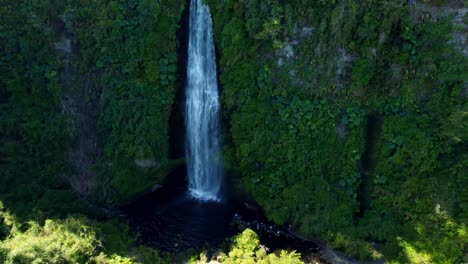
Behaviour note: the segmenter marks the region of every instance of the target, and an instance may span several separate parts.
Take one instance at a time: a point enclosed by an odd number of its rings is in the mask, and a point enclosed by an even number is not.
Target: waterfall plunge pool
[[[132,230],[139,233],[144,243],[162,251],[178,254],[193,249],[199,251],[221,249],[228,251],[230,237],[238,234],[246,228],[252,228],[259,236],[261,243],[272,251],[279,249],[297,250],[304,256],[318,253],[316,244],[295,239],[287,230],[267,222],[261,213],[248,210],[242,201],[231,199],[223,191],[223,174],[219,158],[221,154],[220,125],[220,108],[218,97],[215,51],[213,39],[211,14],[208,7],[200,0],[189,0],[188,28],[187,37],[188,41],[185,90],[185,151],[188,169],[183,166],[169,175],[163,187],[141,198],[125,208]]]
[[[142,197],[138,200],[124,208],[129,220],[131,231],[140,233],[143,243],[164,252],[175,254],[186,252],[190,250],[198,250],[197,252],[214,250],[225,247],[225,252],[229,250],[229,242],[231,237],[240,233],[246,228],[251,228],[259,235],[261,244],[269,248],[269,253],[279,249],[295,250],[303,256],[304,260],[313,258],[315,262],[305,262],[309,263],[327,263],[323,260],[317,261],[320,257],[320,251],[318,246],[311,242],[301,240],[289,235],[287,228],[280,227],[268,222],[262,214],[248,209],[242,201],[226,198],[222,202],[204,201],[197,200],[187,195],[187,187],[186,166],[177,169],[167,177],[164,187]]]

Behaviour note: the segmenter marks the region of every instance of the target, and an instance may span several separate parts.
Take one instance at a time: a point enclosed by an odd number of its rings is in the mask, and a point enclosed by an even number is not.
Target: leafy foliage
[[[161,181],[170,169],[181,161],[169,161],[168,122],[177,83],[176,30],[185,1],[149,1],[145,0],[123,1],[116,0],[96,1],[81,0],[77,1],[2,1],[0,3],[0,54],[0,198],[12,213],[0,213],[0,263],[163,263],[157,251],[142,246],[137,248],[126,230],[120,230],[120,222],[96,223],[83,216],[71,217],[74,213],[85,213],[90,219],[99,216],[101,220],[114,214],[108,214],[111,207],[151,188],[155,183]],[[92,162],[86,163],[70,155],[70,150],[88,147],[95,149],[96,156],[88,157]],[[91,171],[90,175],[78,175],[78,179],[86,182],[90,189],[83,195],[73,183],[73,175],[82,173],[75,168],[82,166]],[[91,146],[84,146],[80,139],[98,134],[99,139]],[[143,168],[136,163],[141,160],[150,164],[151,168]],[[133,259],[124,257],[131,251]],[[108,245],[112,250],[104,250]]]
[[[393,263],[462,263],[466,247],[466,220],[468,216],[467,179],[466,126],[466,58],[453,41],[452,17],[440,18],[426,14],[415,19],[410,18],[407,1],[340,1],[270,0],[208,1],[213,15],[221,86],[227,160],[243,186],[264,209],[269,219],[281,224],[289,223],[306,235],[318,236],[333,246],[360,258],[384,258]],[[115,222],[101,228],[112,238],[93,232],[84,219],[49,220],[51,215],[63,217],[69,213],[84,212],[93,215],[86,204],[75,196],[69,180],[73,170],[66,153],[78,144],[80,134],[75,117],[68,114],[66,103],[69,91],[77,88],[85,104],[96,101],[99,109],[93,113],[100,151],[90,169],[96,174],[90,183],[92,202],[109,205],[124,201],[162,179],[179,161],[169,161],[168,122],[176,87],[180,84],[177,76],[176,29],[185,1],[152,0],[0,1],[0,73],[0,198],[16,215],[2,213],[0,255],[4,262],[43,260],[47,258],[70,263],[90,260],[123,263],[134,261],[120,256],[128,250],[127,242],[113,244],[108,241],[120,241]],[[236,239],[231,253],[224,259],[234,263],[296,261],[296,254],[268,255],[259,247],[255,235],[247,231]],[[55,45],[65,30],[79,42],[79,52],[67,60]],[[161,261],[155,252],[142,248],[141,261],[152,262]],[[120,254],[108,256],[99,247],[101,242]],[[424,1],[428,6],[444,6],[449,1]],[[36,218],[29,225],[15,219]],[[69,68],[73,75],[64,81],[65,68]],[[370,242],[380,242],[379,254]],[[375,124],[369,121],[369,115],[377,117]],[[366,133],[374,129],[374,139]],[[143,169],[139,164],[151,164]]]
[[[303,263],[300,259],[300,254],[293,251],[289,252],[282,250],[278,256],[274,253],[267,254],[266,248],[261,245],[257,235],[252,229],[245,229],[242,233],[232,238],[230,251],[226,254],[222,254],[217,258],[221,263],[232,264],[252,264],[256,263],[263,264],[299,264]],[[197,263],[206,263],[206,257],[202,255],[201,259],[205,259],[205,261],[193,260]]]
[[[66,165],[64,154],[66,145],[73,137],[73,131],[69,125],[68,118],[63,112],[59,111],[62,94],[62,88],[58,78],[60,63],[58,54],[50,44],[55,39],[47,23],[47,12],[54,12],[55,10],[46,11],[41,5],[41,1],[18,1],[14,2],[2,1],[0,12],[2,27],[0,33],[1,51],[0,68],[2,75],[0,82],[0,197],[23,207],[25,214],[45,193],[47,188],[60,189],[66,188],[66,182],[60,176]]]
[[[99,83],[103,87],[99,101],[100,110],[97,128],[103,145],[104,155],[98,165],[100,169],[102,183],[111,182],[117,191],[113,196],[97,198],[109,202],[117,202],[141,191],[140,182],[145,186],[158,181],[171,165],[169,161],[168,129],[169,117],[175,94],[177,65],[176,46],[176,31],[178,27],[179,18],[184,6],[183,1],[161,1],[157,2],[143,0],[139,1],[111,1],[94,9],[88,8],[96,4],[94,1],[83,1],[73,8],[73,12],[81,11],[78,18],[71,21],[73,29],[82,44],[83,66],[96,65],[93,70],[101,72]],[[145,177],[137,175],[147,175],[148,171],[135,166],[135,160],[148,160],[155,169],[160,171],[156,177]],[[87,28],[91,24],[97,25],[91,28]]]
[[[0,202],[0,227],[5,238],[0,243],[0,261],[5,264],[28,263],[109,263],[131,264],[136,263],[165,263],[165,259],[161,258],[158,251],[142,246],[136,247],[131,257],[122,257],[134,246],[136,241],[129,236],[128,226],[121,223],[114,219],[103,223],[93,222],[82,216],[71,217],[56,220],[48,219],[41,223],[37,221],[30,221],[26,223],[19,222]]]
[[[463,130],[466,95],[462,89],[466,74],[466,59],[450,41],[452,35],[451,18],[429,19],[422,17],[418,23],[411,22],[406,1],[250,1],[209,1],[214,18],[215,36],[220,52],[220,79],[223,90],[222,100],[227,129],[225,136],[229,145],[226,149],[230,166],[241,179],[242,184],[265,211],[269,218],[279,224],[291,223],[304,233],[321,237],[334,246],[360,258],[385,258],[402,263],[414,262],[410,252],[423,252],[429,261],[445,263],[460,262],[466,249],[463,238],[456,236],[466,228],[463,218],[466,214],[466,191],[456,191],[456,186],[466,181],[466,164],[463,160],[466,142]],[[438,225],[430,232],[419,232],[435,222],[453,223],[453,230]],[[372,240],[385,244],[385,249],[379,253],[371,245]],[[434,215],[434,207],[446,212],[444,219]],[[283,28],[272,27],[278,17]],[[375,116],[377,120],[369,124],[368,115]],[[451,238],[439,244],[441,237]],[[368,127],[375,132],[371,139]]]

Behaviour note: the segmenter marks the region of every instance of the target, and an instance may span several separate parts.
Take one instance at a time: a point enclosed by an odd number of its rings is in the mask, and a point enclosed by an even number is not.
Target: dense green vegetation
[[[176,85],[176,33],[184,1],[13,1],[1,0],[0,6],[0,162],[0,263],[162,263],[156,250],[138,246],[137,240],[131,238],[125,223],[113,219],[116,213],[114,207],[160,182],[169,169],[181,162],[168,160],[168,121]],[[100,222],[88,219],[100,218]]]
[[[219,263],[234,264],[252,264],[256,263],[265,264],[299,264],[303,263],[300,259],[300,254],[293,251],[289,252],[282,250],[279,255],[272,253],[268,254],[266,249],[260,245],[259,239],[256,233],[250,229],[245,229],[242,233],[232,238],[230,251],[227,253],[221,253],[215,257]],[[192,258],[189,263],[201,264],[202,263],[209,263],[210,260],[207,257],[205,253],[201,253],[200,255]]]
[[[158,182],[154,179],[147,179],[156,175],[162,176],[172,164],[168,159],[168,120],[175,93],[176,67],[176,32],[181,13],[184,7],[183,1],[108,1],[106,2],[84,1],[77,7],[72,7],[70,12],[76,16],[72,21],[72,29],[80,42],[83,56],[78,67],[86,72],[98,72],[97,86],[101,88],[99,95],[99,116],[97,122],[97,130],[103,149],[103,155],[97,165],[100,176],[99,189],[110,181],[117,192],[99,198],[109,202],[124,199],[133,193],[138,192],[147,187],[147,182]],[[148,163],[151,170],[137,167],[138,160]],[[105,190],[101,193],[106,194],[114,190]]]
[[[24,206],[20,209],[27,212],[35,208],[41,209],[48,206],[53,200],[72,201],[71,194],[63,190],[67,187],[66,180],[60,177],[66,165],[64,158],[66,146],[72,139],[74,131],[68,123],[67,117],[58,110],[63,93],[58,78],[58,73],[60,66],[60,57],[50,44],[54,38],[51,30],[43,30],[44,19],[47,15],[47,9],[41,5],[41,1],[25,2],[1,1],[1,57],[0,68],[2,75],[0,82],[0,140],[0,176],[1,182],[0,187],[1,199],[6,203],[17,203]],[[35,16],[28,15],[33,9],[37,13]]]
[[[166,259],[162,257],[158,251],[145,246],[138,245],[137,241],[130,235],[128,226],[114,219],[103,222],[92,221],[83,216],[77,215],[68,217],[64,219],[52,219],[21,222],[0,203],[0,240],[0,262],[5,264],[32,263],[74,263],[78,264],[87,263],[109,264],[156,263],[168,263]]]
[[[175,92],[176,66],[176,30],[184,6],[182,1],[165,1],[157,3],[153,1],[58,1],[17,1],[13,4],[5,0],[2,4],[2,37],[1,124],[2,179],[1,192],[5,203],[19,201],[28,209],[36,207],[44,209],[55,201],[72,199],[66,189],[72,186],[77,195],[104,203],[115,203],[141,191],[159,180],[177,161],[168,161],[168,120]],[[79,43],[79,47],[67,51],[56,48],[67,36],[71,41]],[[86,137],[96,137],[97,141],[87,141]]]
[[[458,43],[452,42],[452,16],[442,18],[435,13],[424,13],[412,21],[406,1],[262,1],[248,0],[244,1],[211,1],[218,50],[225,120],[228,120],[225,136],[227,157],[232,169],[241,177],[241,183],[264,209],[269,218],[279,224],[291,223],[303,233],[320,237],[334,247],[343,249],[349,254],[363,259],[384,257],[390,261],[403,263],[412,262],[463,263],[467,240],[467,220],[466,127],[466,91],[467,65]],[[437,5],[459,5],[463,4],[438,1]],[[437,3],[426,1],[428,7]]]
[[[264,210],[269,219],[279,224],[291,224],[304,235],[321,238],[330,245],[360,259],[384,258],[391,263],[467,263],[468,176],[467,172],[467,62],[457,37],[464,33],[451,14],[464,6],[463,1],[424,0],[418,2],[413,11],[404,0],[386,1],[225,0],[221,1],[207,0],[213,15],[222,101],[226,166],[241,189],[247,191]],[[169,171],[183,161],[169,159],[169,120],[177,89],[183,82],[177,75],[177,28],[186,2],[181,0],[104,0],[30,0],[0,1],[0,205],[0,262],[13,263],[53,262],[58,263],[101,263],[162,262],[157,251],[139,245],[129,234],[125,224],[111,218],[116,205],[124,203],[162,181]],[[246,230],[234,240],[232,250],[222,257],[223,263],[298,263],[297,254],[269,255],[260,248],[255,234]],[[466,15],[459,20],[466,26]]]

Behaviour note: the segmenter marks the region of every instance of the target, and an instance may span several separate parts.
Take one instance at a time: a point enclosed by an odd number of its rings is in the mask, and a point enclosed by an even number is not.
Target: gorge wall
[[[223,126],[223,151],[228,175],[261,206],[270,220],[280,224],[289,224],[304,235],[317,237],[351,255],[364,259],[385,257],[402,263],[417,262],[455,263],[466,261],[468,193],[466,134],[467,113],[466,10],[463,1],[355,1],[207,0],[213,16],[214,35],[217,52]],[[130,200],[163,180],[170,170],[183,162],[170,152],[170,118],[177,90],[184,86],[177,54],[177,33],[186,2],[181,0],[34,1],[1,1],[1,26],[0,95],[0,200],[17,213],[84,210],[78,200],[102,207],[111,208]]]
[[[466,158],[466,109],[466,9],[462,1],[254,1],[209,1],[214,18],[215,38],[219,55],[220,80],[225,124],[226,161],[239,177],[242,185],[253,196],[271,220],[281,224],[291,224],[302,233],[320,237],[331,245],[361,258],[378,258],[382,256],[404,262],[458,262],[463,258],[466,244],[466,190],[459,189],[467,183]]]
[[[2,4],[2,59],[1,101],[2,113],[1,123],[2,188],[4,203],[20,203],[27,211],[57,201],[75,201],[74,194],[97,205],[112,206],[123,202],[159,183],[173,166],[180,164],[180,160],[169,158],[169,118],[177,87],[182,86],[182,81],[177,79],[177,29],[186,1],[84,1],[20,1]],[[24,192],[32,193],[26,203],[22,197]],[[9,186],[24,186],[22,190],[11,190]]]

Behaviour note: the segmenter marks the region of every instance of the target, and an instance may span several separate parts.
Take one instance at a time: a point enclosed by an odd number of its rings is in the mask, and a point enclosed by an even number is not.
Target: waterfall
[[[187,169],[189,184],[189,194],[193,197],[200,200],[220,200],[220,192],[222,180],[220,141],[220,124],[219,119],[220,106],[218,100],[218,92],[214,44],[212,33],[212,21],[208,6],[203,4],[203,0],[191,0],[190,7],[189,38],[186,95],[186,147]]]

